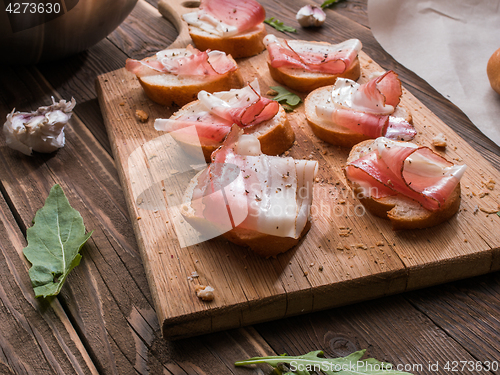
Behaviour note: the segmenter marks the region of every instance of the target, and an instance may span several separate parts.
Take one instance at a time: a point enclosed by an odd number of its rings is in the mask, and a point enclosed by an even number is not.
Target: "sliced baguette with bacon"
[[[198,173],[190,182],[184,194],[181,211],[183,218],[201,234],[201,238],[207,240],[221,235],[230,241],[240,246],[248,247],[262,257],[273,257],[295,246],[311,227],[310,214],[313,186],[319,163],[309,160],[298,160],[264,155],[260,152],[257,139],[251,135],[244,135],[242,129],[234,125],[221,148],[214,153],[212,163],[204,170]]]
[[[256,55],[262,52],[265,48],[263,43],[263,39],[267,34],[264,24],[260,24],[249,30],[235,36],[224,38],[217,36],[193,26],[188,27],[190,36],[197,48],[201,50],[212,49],[223,51],[237,59]]]
[[[401,193],[377,198],[367,192],[371,191],[362,183],[350,179],[347,169],[352,163],[361,158],[374,151],[377,146],[377,140],[366,140],[353,147],[348,157],[344,171],[347,181],[353,192],[366,209],[369,212],[376,216],[390,220],[392,224],[393,230],[415,229],[432,227],[442,223],[453,217],[459,209],[461,200],[461,193],[460,182],[455,186],[438,209],[432,210],[423,207],[422,204]]]
[[[360,75],[360,65],[359,60],[357,57],[352,65],[344,72],[338,75],[332,74],[314,72],[310,72],[303,69],[289,68],[274,68],[268,60],[267,64],[272,78],[276,81],[290,88],[299,92],[310,92],[321,87],[334,84],[339,77],[357,80]]]
[[[335,73],[331,72],[323,72],[321,66],[324,63],[318,61],[314,64],[314,68],[302,68],[299,66],[287,66],[289,62],[278,57],[279,61],[274,61],[271,51],[272,45],[281,44],[280,48],[293,56],[292,60],[301,65],[306,58],[298,55],[282,47],[294,43],[305,43],[311,49],[326,50],[333,49],[337,46],[324,42],[300,41],[288,41],[277,38],[273,35],[269,35],[263,40],[269,52],[267,62],[270,73],[274,80],[294,90],[301,92],[310,92],[320,87],[334,84],[339,77],[357,80],[360,76],[360,63],[356,51],[361,49],[361,43],[357,44],[353,42],[353,50],[351,54],[356,54],[355,58],[345,56],[348,66],[343,65],[344,69]],[[273,49],[272,52],[274,55],[278,50]],[[341,61],[341,58],[336,61]]]
[[[210,92],[224,91],[229,89],[242,87],[244,82],[236,63],[233,58],[229,55],[227,57],[234,67],[233,69],[221,74],[202,75],[188,74],[175,74],[165,71],[161,72],[154,69],[158,66],[161,66],[156,55],[144,59],[140,61],[129,59],[126,66],[128,70],[135,73],[145,93],[149,98],[157,103],[167,106],[182,106],[196,99],[199,91],[204,90]],[[173,56],[180,56],[185,54],[189,51],[196,51],[190,46],[187,48],[180,48],[164,50],[160,53],[167,53]]]
[[[279,105],[279,111],[273,118],[256,125],[245,128],[243,133],[256,135],[260,141],[262,152],[268,155],[279,155],[291,148],[295,140],[295,134],[291,125],[288,120],[287,115],[283,108]],[[188,153],[194,154],[201,145],[206,162],[211,162],[211,154],[223,144],[221,142],[199,136],[197,140],[190,137],[183,137],[173,132],[172,136],[183,149]],[[199,106],[199,100],[186,105],[178,111],[172,115],[171,119],[179,118],[193,111]]]
[[[267,33],[263,22],[265,18],[265,11],[261,4],[254,0],[201,0],[199,8],[192,12],[183,14],[182,18],[187,22],[189,33],[196,47],[202,50],[208,49],[224,51],[236,58],[241,58],[256,55],[265,49],[263,39]]]
[[[363,134],[357,133],[345,127],[335,124],[320,117],[316,111],[316,106],[327,105],[331,99],[331,94],[333,86],[327,86],[316,89],[307,96],[305,100],[305,112],[307,121],[315,135],[319,138],[331,144],[346,147],[351,147],[365,140],[374,139],[371,137]],[[396,107],[393,116],[402,118],[409,123],[413,123],[411,113],[401,104]]]
[[[260,147],[263,153],[269,155],[278,155],[289,149],[294,144],[295,134],[288,120],[287,114],[279,103],[261,96],[258,80],[256,79],[241,89],[236,89],[209,94],[203,91],[198,94],[198,100],[188,104],[175,113],[168,119],[156,119],[155,128],[159,131],[168,131],[181,147],[190,154],[197,154],[201,146],[206,162],[210,162],[212,153],[220,146],[229,132],[233,124],[238,124],[243,130],[245,134],[251,134],[256,136],[260,142]]]

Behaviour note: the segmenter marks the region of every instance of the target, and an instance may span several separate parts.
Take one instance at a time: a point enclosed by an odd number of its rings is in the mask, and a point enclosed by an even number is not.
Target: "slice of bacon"
[[[369,197],[378,198],[401,194],[419,203],[425,208],[431,211],[439,210],[449,197],[459,182],[467,166],[456,166],[438,154],[426,147],[420,147],[410,143],[392,141],[386,138],[377,138],[371,146],[372,151],[358,159],[349,163],[345,168],[346,178],[364,188],[364,194]]]
[[[139,77],[167,73],[182,76],[200,76],[221,75],[237,69],[235,62],[227,56],[224,52],[207,50],[202,52],[193,47],[189,44],[184,53],[180,53],[176,55],[172,55],[170,50],[159,51],[156,56],[156,60],[152,59],[141,60],[127,59],[126,64],[126,69]]]
[[[356,110],[367,111],[368,109],[374,113],[379,113],[381,114],[385,107],[388,106],[392,107],[392,112],[399,103],[402,93],[402,86],[397,74],[393,71],[389,70],[379,77],[375,78],[364,84],[358,86],[352,96],[351,108]]]
[[[289,68],[303,69],[312,72],[316,72],[332,74],[340,74],[350,67],[356,58],[362,46],[360,41],[356,39],[351,39],[337,45],[316,43],[306,41],[288,40],[278,38],[270,34],[264,38],[264,42],[269,53],[269,59],[272,67],[278,68],[282,67]]]
[[[295,160],[290,157],[284,158],[261,154],[258,140],[255,136],[243,134],[243,130],[235,125],[229,133],[222,146],[212,154],[212,162],[205,171],[200,174],[197,181],[198,185],[193,194],[195,205],[191,204],[198,218],[204,218],[222,229],[221,234],[235,227],[283,237],[299,238],[308,220],[313,196],[312,192],[314,179],[318,168],[318,162],[309,160]],[[228,222],[232,223],[228,230]]]
[[[416,131],[412,125],[402,117],[390,116],[395,112],[395,107],[399,104],[402,93],[401,83],[396,72],[389,71],[365,84],[360,85],[350,79],[338,78],[332,90],[331,104],[316,106],[316,112],[320,118],[350,130],[355,133],[364,135],[370,138],[384,137],[396,140],[409,141],[415,137]]]
[[[279,112],[279,103],[261,96],[257,80],[241,89],[233,90],[211,94],[205,91],[201,91],[198,95],[200,101],[197,105],[195,111],[179,117],[171,119],[157,119],[155,122],[155,129],[168,132],[175,131],[192,126],[195,126],[201,141],[205,139],[211,140],[217,142],[221,142],[228,133],[232,125],[235,124],[242,128],[250,127],[271,119]]]
[[[412,125],[404,119],[387,115],[379,115],[351,110],[343,108],[333,107],[326,108],[322,107],[317,107],[317,112],[319,116],[340,126],[350,130],[354,133],[362,134],[370,138],[377,138],[383,136],[395,140],[410,141],[415,137],[416,131]]]
[[[239,33],[250,29],[262,23],[265,19],[265,10],[257,1],[253,0],[202,0],[199,8],[201,12],[205,12],[224,23],[228,25],[235,26]]]

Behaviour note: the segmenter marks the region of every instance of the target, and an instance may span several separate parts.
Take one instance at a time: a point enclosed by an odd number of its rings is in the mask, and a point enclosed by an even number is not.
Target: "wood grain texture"
[[[26,246],[26,242],[4,199],[0,197],[0,373],[5,374],[87,374],[98,374],[96,369],[90,357],[60,303],[57,299],[44,300],[35,298],[27,271],[30,266],[22,254],[22,249]]]
[[[495,361],[500,355],[500,348],[496,333],[500,330],[500,313],[499,309],[500,291],[500,274],[497,272],[492,274],[461,281],[453,284],[447,284],[422,291],[416,291],[405,295],[408,301],[431,320],[435,324],[454,340],[469,351],[475,359],[482,362],[489,361]],[[492,373],[499,374],[500,370],[498,369]]]
[[[155,117],[169,117],[173,110],[156,105],[145,97],[135,77],[122,69],[99,77],[98,86],[100,102],[132,219],[137,217],[134,227],[144,261],[157,312],[166,337],[175,338],[214,331],[331,307],[489,272],[497,265],[492,261],[497,254],[500,240],[494,229],[498,224],[495,219],[473,213],[478,205],[497,206],[499,201],[498,194],[490,194],[482,200],[477,196],[489,178],[500,179],[500,174],[413,95],[405,90],[402,101],[412,112],[419,133],[416,142],[429,146],[434,135],[444,132],[450,141],[445,156],[458,161],[475,160],[463,180],[464,194],[460,213],[446,224],[420,232],[393,233],[387,222],[365,215],[358,217],[353,212],[337,217],[335,209],[345,210],[358,204],[348,193],[341,169],[348,151],[328,146],[314,137],[307,125],[301,108],[288,116],[297,136],[297,145],[289,151],[294,158],[314,158],[320,161],[319,183],[315,187],[315,201],[313,209],[313,229],[296,249],[270,262],[245,253],[244,267],[241,261],[241,250],[218,239],[188,247],[183,245],[174,206],[183,192],[181,178],[169,176],[190,171],[176,168],[186,157],[167,136],[160,136],[151,126]],[[270,77],[266,66],[265,54],[238,61],[245,80],[258,78],[263,93],[275,83]],[[194,270],[201,276],[198,282],[216,287],[217,299],[209,305],[199,301],[188,278]],[[382,69],[362,52],[363,83],[372,72]],[[133,114],[137,108],[146,110],[151,117],[147,125],[139,124]],[[338,236],[340,228],[350,228],[352,235],[348,238]],[[161,8],[164,15],[168,11],[186,11],[170,4],[170,8]],[[328,294],[340,291],[340,298],[332,300]],[[386,246],[382,249],[374,245],[381,239]],[[324,266],[325,273],[310,268]],[[336,247],[353,251],[331,251]],[[361,289],[366,293],[350,293]],[[478,224],[470,227],[470,221]]]
[[[367,349],[366,357],[372,357],[391,363],[395,366],[407,366],[407,372],[420,375],[449,374],[453,372],[444,369],[445,361],[473,361],[477,359],[453,339],[447,336],[445,332],[423,313],[412,309],[410,303],[405,300],[405,295],[392,297],[336,309],[320,314],[312,314],[259,325],[255,327],[278,354],[297,355],[322,348],[327,357],[345,356],[357,350]],[[477,374],[478,372],[466,369],[459,374]],[[439,369],[429,368],[429,364],[439,363]]]
[[[456,348],[455,340],[476,359],[497,358],[498,313],[495,307],[500,296],[496,274],[405,294],[410,304],[398,297],[382,300],[382,305],[389,301],[392,307],[387,315],[382,307],[373,309],[372,302],[360,303],[346,309],[337,309],[257,326],[258,332],[251,328],[234,330],[173,342],[163,340],[152,303],[123,196],[112,160],[106,154],[111,150],[96,98],[93,81],[96,75],[122,67],[127,57],[140,57],[148,54],[150,42],[159,47],[171,43],[176,37],[170,34],[172,27],[165,19],[157,18],[151,23],[152,31],[139,25],[150,20],[132,17],[116,33],[86,52],[59,62],[41,65],[34,69],[3,69],[0,73],[0,118],[15,107],[19,110],[31,110],[50,101],[49,95],[55,94],[65,98],[77,96],[76,116],[81,122],[66,136],[72,152],[26,158],[0,144],[2,167],[0,174],[2,183],[7,181],[8,189],[1,189],[22,230],[31,224],[31,216],[42,204],[53,181],[66,181],[65,186],[81,187],[69,198],[91,216],[97,213],[91,224],[99,220],[104,230],[84,250],[84,257],[91,256],[68,282],[58,300],[64,308],[81,340],[101,374],[238,374],[263,373],[256,370],[233,368],[232,361],[259,355],[282,354],[284,344],[310,340],[307,327],[316,321],[318,327],[340,319],[337,313],[344,314],[345,322],[359,310],[363,311],[363,318],[380,326],[380,331],[393,329],[395,314],[416,317],[415,308],[432,319],[413,319],[412,330],[406,325],[395,331],[401,340],[383,340],[375,352],[369,347],[368,354],[397,363],[409,358],[441,358],[449,360],[463,359],[462,351]],[[499,148],[486,139],[461,112],[432,89],[428,84],[400,66],[380,48],[367,29],[348,19],[361,20],[365,16],[339,10],[335,7],[327,11],[328,17],[324,30],[329,39],[341,32],[358,36],[371,56],[385,68],[396,68],[408,89],[494,165],[500,167]],[[40,373],[57,373],[41,356],[31,335],[33,330],[25,331],[9,314],[0,316],[3,336],[14,329],[23,340],[12,339],[0,352],[0,373],[22,374],[32,363]],[[58,344],[68,353],[73,350],[74,338],[59,333],[56,341],[46,329],[40,329],[47,344],[44,356],[58,359],[62,352]],[[336,348],[344,342],[360,342],[359,349],[374,341],[373,329],[347,329],[334,344]],[[33,307],[16,310],[16,318],[27,316],[31,326],[40,327],[46,324],[56,331],[62,318],[44,310],[44,322],[30,312]],[[6,282],[2,284],[7,298],[24,307],[23,297],[16,293],[15,283],[2,259],[0,265]],[[267,9],[274,9],[273,14],[289,25],[295,22],[293,12],[285,11],[282,2],[263,1]],[[434,353],[435,345],[422,345],[420,331],[425,333],[435,331],[443,335],[438,342],[447,352]],[[1,247],[5,250],[16,229],[8,225],[8,239],[2,236]],[[327,341],[318,340],[308,344],[310,349],[328,348]],[[322,33],[299,30],[297,37],[308,36],[314,39]],[[287,279],[298,288],[308,281],[300,277]],[[346,8],[354,10],[359,1],[345,1]],[[300,299],[288,300],[290,308],[297,309]],[[62,368],[73,374],[66,359],[61,359]],[[327,351],[328,356],[347,352]],[[80,163],[71,161],[79,152]],[[292,321],[294,327],[278,323]],[[86,181],[93,178],[98,179],[94,184]],[[42,89],[49,83],[53,90]],[[290,8],[302,5],[294,1]],[[302,271],[296,264],[294,271]],[[158,1],[148,0],[153,6]],[[7,358],[16,365],[7,364]],[[493,263],[500,264],[497,256]],[[25,350],[24,345],[34,350]]]

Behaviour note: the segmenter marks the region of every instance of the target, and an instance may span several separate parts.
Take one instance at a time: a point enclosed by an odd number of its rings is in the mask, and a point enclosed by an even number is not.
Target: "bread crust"
[[[265,234],[252,230],[239,228],[235,228],[230,231],[223,234],[222,236],[231,242],[237,245],[249,248],[260,256],[265,258],[274,257],[285,252],[298,244],[301,239],[307,234],[311,227],[311,223],[309,219],[299,237],[296,239],[289,237],[280,237],[273,235]]]
[[[421,229],[436,226],[448,220],[454,216],[460,208],[461,198],[461,188],[459,183],[445,203],[438,211],[431,211],[424,208],[417,202],[401,194],[389,197],[381,198],[364,197],[363,191],[358,184],[349,180],[346,175],[347,182],[354,194],[364,206],[368,212],[374,215],[391,221],[393,230]],[[347,164],[358,159],[365,154],[373,142],[373,140],[368,140],[362,142],[354,147],[351,151],[347,160]]]
[[[261,144],[261,150],[264,154],[271,155],[278,155],[291,148],[295,140],[295,134],[291,125],[288,120],[286,113],[280,105],[278,113],[273,118],[264,122],[244,129],[245,134],[256,134]],[[208,140],[200,139],[200,142],[206,162],[211,162],[211,153],[223,144],[222,143]],[[198,140],[189,141],[175,136],[175,133],[171,133],[173,137],[182,148],[188,153],[195,154],[199,148]],[[172,118],[180,117],[199,102],[195,101],[182,108],[177,112],[173,114]]]
[[[326,102],[326,98],[329,98],[334,85],[322,87],[315,90],[308,95],[305,100],[305,113],[307,121],[313,132],[317,137],[331,144],[343,147],[352,147],[357,144],[371,138],[365,135],[357,133],[354,133],[349,129],[329,123],[323,120],[316,115],[316,106],[322,102]],[[410,112],[401,104],[396,107],[396,114],[405,118],[405,120],[411,124],[414,123]]]
[[[194,26],[189,26],[189,33],[196,47],[201,50],[205,50],[207,49],[223,51],[235,58],[242,58],[256,55],[263,51],[265,47],[263,43],[263,39],[267,34],[264,24],[261,24],[241,34],[226,38],[222,38],[204,31]]]
[[[360,64],[358,56],[344,73],[338,75],[322,73],[312,73],[302,69],[284,68],[273,68],[268,58],[267,62],[271,76],[274,80],[298,92],[310,92],[321,87],[334,84],[337,78],[341,77],[356,80],[360,77]]]

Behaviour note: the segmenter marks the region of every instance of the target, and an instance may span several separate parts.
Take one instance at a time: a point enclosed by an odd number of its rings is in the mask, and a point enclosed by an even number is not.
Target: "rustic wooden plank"
[[[361,349],[367,349],[367,356],[391,363],[396,366],[409,366],[406,371],[416,374],[448,374],[452,372],[444,369],[445,361],[476,361],[475,357],[449,336],[423,313],[413,310],[410,304],[405,300],[404,295],[372,301],[331,310],[321,314],[315,313],[299,317],[284,319],[277,322],[257,325],[255,328],[278,354],[298,355],[315,350],[324,350],[326,357],[344,356]],[[465,369],[461,374],[477,374],[477,372]],[[429,368],[430,364],[439,363],[439,369]]]
[[[22,249],[26,246],[26,242],[4,199],[0,196],[0,353],[0,372],[16,374],[98,374],[83,344],[58,300],[54,299],[35,299],[28,273],[29,264],[22,254]]]
[[[139,0],[136,6],[130,15],[120,26],[120,27],[111,34],[107,38],[124,53],[131,58],[140,59],[153,55],[160,50],[164,49],[173,42],[177,34],[177,32],[173,25],[161,15],[156,7],[143,0]]]
[[[500,311],[499,307],[500,293],[500,276],[498,272],[488,275],[428,289],[424,291],[409,292],[405,297],[410,303],[427,316],[448,335],[465,348],[478,361],[497,361],[500,354],[500,347],[498,339],[498,333],[500,329]],[[492,372],[498,374],[498,369]]]
[[[133,371],[134,366],[141,367],[140,361],[136,364],[137,352],[147,351],[144,346],[155,337],[152,333],[136,331],[134,325],[141,325],[154,332],[154,314],[148,301],[148,289],[133,236],[128,229],[129,223],[126,213],[122,210],[123,202],[113,163],[108,153],[103,150],[75,115],[66,131],[68,144],[56,154],[28,157],[6,147],[2,137],[1,157],[3,162],[0,174],[5,189],[20,220],[25,226],[29,226],[36,210],[42,206],[50,188],[55,183],[60,183],[73,206],[80,211],[89,230],[96,229],[92,238],[86,246],[82,262],[70,275],[60,297],[61,302],[69,312],[90,345],[89,353],[100,373],[116,373],[118,368],[125,373]],[[9,73],[18,77],[16,81],[18,92],[22,94],[24,86],[34,99],[30,107],[34,108],[50,99],[50,95],[56,95],[35,69],[20,68]],[[134,319],[144,321],[133,325],[132,314],[137,310],[142,312]],[[136,332],[142,333],[142,339],[134,339]],[[1,113],[5,114],[9,110],[2,104]]]

